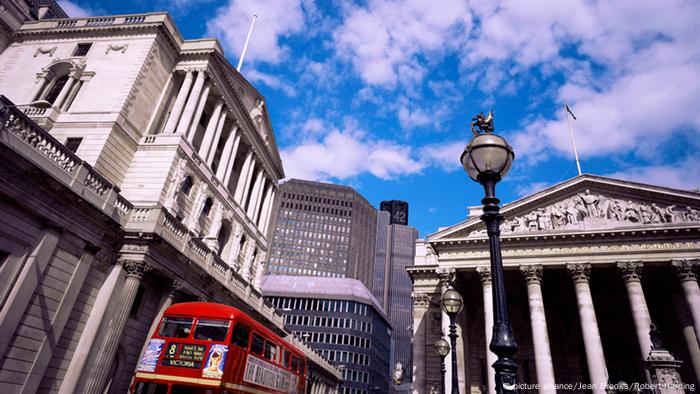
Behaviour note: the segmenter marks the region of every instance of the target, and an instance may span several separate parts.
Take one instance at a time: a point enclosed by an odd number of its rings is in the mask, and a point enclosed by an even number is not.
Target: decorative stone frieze
[[[427,309],[431,304],[431,300],[433,299],[433,295],[424,293],[413,293],[411,297],[412,297],[413,305],[414,309],[417,308],[422,308]]]

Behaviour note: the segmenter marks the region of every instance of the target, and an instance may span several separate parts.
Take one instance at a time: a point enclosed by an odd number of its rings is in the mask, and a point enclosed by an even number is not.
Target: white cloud
[[[441,56],[448,49],[458,48],[465,38],[465,27],[471,24],[470,15],[463,0],[441,0],[438,5],[420,0],[370,0],[366,7],[347,7],[343,25],[333,34],[338,54],[343,58],[350,60],[361,77],[368,84],[393,86],[400,78],[408,79],[408,83],[422,80],[426,72],[425,67],[419,63],[419,57],[428,55]]]
[[[420,153],[421,161],[427,165],[438,167],[444,171],[449,172],[461,169],[460,157],[466,145],[466,141],[459,140],[455,141],[445,142],[428,145],[420,149]]]
[[[293,86],[286,82],[281,78],[270,74],[264,73],[254,69],[251,69],[246,71],[245,75],[248,80],[252,82],[260,82],[272,88],[278,89],[282,91],[289,97],[296,97],[296,92]]]
[[[700,114],[689,109],[700,107],[700,63],[700,49],[697,45],[697,31],[700,24],[695,17],[700,11],[699,3],[676,1],[652,2],[628,2],[575,0],[564,2],[549,0],[534,2],[506,0],[498,2],[485,1],[471,4],[479,26],[463,51],[463,66],[484,91],[503,91],[512,81],[528,76],[535,67],[546,78],[558,72],[565,77],[565,84],[551,86],[556,106],[568,102],[579,119],[574,124],[578,151],[583,156],[599,156],[632,152],[646,159],[654,158],[675,130],[682,130],[700,138]],[[518,154],[532,163],[546,158],[553,153],[570,155],[571,144],[563,112],[559,109],[553,119],[538,117],[526,121],[513,139]]]
[[[258,15],[246,55],[245,63],[260,61],[272,63],[278,63],[284,59],[289,50],[284,44],[279,42],[282,38],[298,32],[304,27],[304,16],[301,0],[229,0],[228,4],[218,9],[215,17],[207,23],[208,33],[220,38],[224,46],[232,57],[238,58],[241,54],[250,26],[254,14]]]
[[[684,160],[666,165],[655,165],[636,167],[631,168],[608,175],[614,178],[619,178],[642,183],[659,185],[674,188],[688,190],[696,190],[700,189],[700,159],[692,157]]]
[[[402,106],[399,111],[398,116],[399,122],[401,126],[405,129],[410,129],[426,125],[430,123],[433,119],[430,115],[420,108],[418,108],[412,111],[407,108],[406,106]]]
[[[87,17],[95,14],[94,10],[87,6],[83,6],[76,2],[67,0],[58,0],[58,5],[65,11],[68,16],[72,18],[76,18]]]
[[[423,168],[422,164],[411,158],[411,151],[410,147],[398,145],[390,141],[373,139],[368,137],[363,133],[346,127],[344,130],[334,129],[321,138],[308,141],[281,151],[287,177],[314,180],[325,180],[332,178],[343,180],[354,177],[363,173],[369,173],[381,179],[392,179],[402,175],[418,173]]]

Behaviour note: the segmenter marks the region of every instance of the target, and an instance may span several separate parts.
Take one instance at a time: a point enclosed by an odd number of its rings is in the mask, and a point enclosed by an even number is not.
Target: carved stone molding
[[[431,305],[431,301],[433,297],[431,294],[421,293],[414,293],[413,295],[412,293],[413,308],[422,308],[426,309]]]
[[[698,266],[699,260],[672,260],[671,263],[675,270],[680,280],[683,281],[697,280],[695,272]]]
[[[48,54],[50,58],[51,57],[53,56],[57,49],[57,45],[52,47],[41,47],[37,48],[33,56],[36,57],[40,54]]]
[[[523,276],[528,284],[541,284],[543,270],[543,266],[540,264],[535,264],[533,265],[520,265],[520,270]]]
[[[127,43],[123,43],[125,44],[109,44],[106,50],[105,49],[105,54],[108,54],[110,51],[121,52],[122,54],[125,53],[128,48],[129,44]]]
[[[487,286],[491,285],[491,274],[490,267],[486,266],[478,266],[480,267],[476,267],[476,271],[479,276],[483,286]]]
[[[439,278],[440,283],[449,286],[454,286],[456,278],[456,272],[455,268],[436,268],[436,272]]]
[[[175,297],[176,293],[180,291],[184,287],[182,283],[176,280],[173,280],[168,291],[169,291],[169,295],[171,298]]]
[[[641,271],[644,264],[640,261],[626,261],[624,262],[617,262],[616,266],[625,281],[641,281]]]
[[[591,263],[570,263],[566,264],[566,268],[575,283],[588,283],[590,279],[590,273]]]
[[[142,279],[144,274],[152,269],[152,267],[144,261],[127,260],[123,262],[123,266],[126,272],[126,276],[136,278],[140,280]]]

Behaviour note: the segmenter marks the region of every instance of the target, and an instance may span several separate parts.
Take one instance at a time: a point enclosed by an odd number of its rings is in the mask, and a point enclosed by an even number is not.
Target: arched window
[[[181,185],[180,190],[183,194],[188,195],[193,185],[193,180],[191,176],[187,176]]]
[[[63,76],[59,77],[49,89],[47,93],[44,98],[44,100],[54,105],[54,103],[61,91],[67,82],[69,77],[67,74]]]

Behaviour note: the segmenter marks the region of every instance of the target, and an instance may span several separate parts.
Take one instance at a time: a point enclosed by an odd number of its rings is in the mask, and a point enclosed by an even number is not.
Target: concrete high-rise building
[[[276,214],[273,220],[271,232],[272,244],[267,273],[279,275],[312,276],[359,279],[368,288],[372,287],[377,212],[367,200],[350,187],[325,183],[293,179],[281,185],[273,210]]]
[[[377,226],[374,273],[372,292],[375,297],[381,304],[393,327],[392,342],[392,368],[398,363],[402,363],[406,376],[403,385],[390,387],[395,392],[409,392],[411,378],[412,348],[411,344],[412,330],[412,305],[411,294],[412,284],[405,267],[413,265],[415,256],[415,242],[418,237],[417,230],[407,225],[408,211],[408,202],[394,200],[380,202],[381,211],[377,215]]]
[[[363,284],[356,279],[342,278],[298,277],[278,275],[267,275],[263,280],[262,289],[266,299],[285,314],[285,326],[342,371],[344,381],[339,391],[344,394],[384,394],[390,392],[390,348],[391,328],[386,315],[377,301]]]

